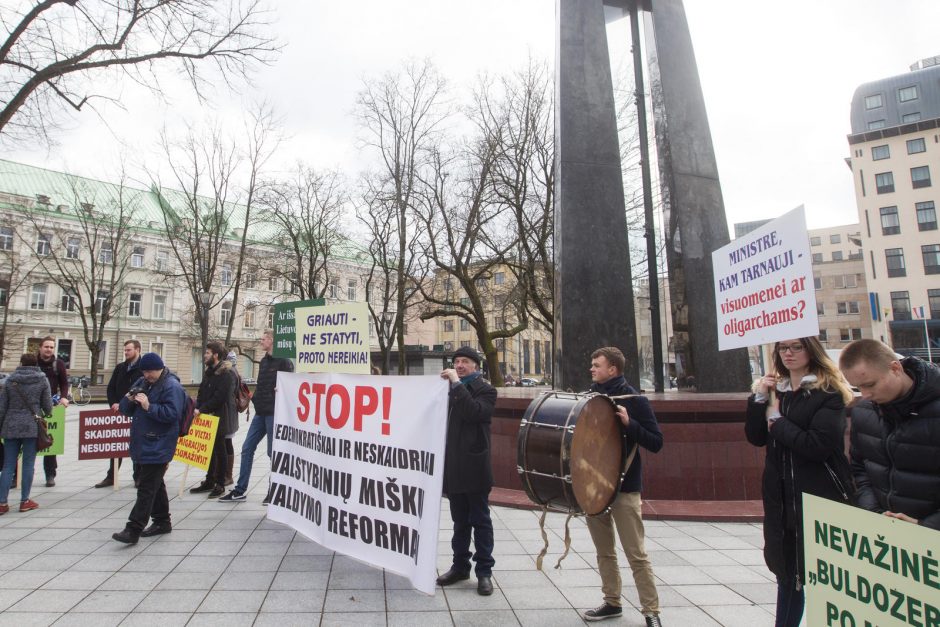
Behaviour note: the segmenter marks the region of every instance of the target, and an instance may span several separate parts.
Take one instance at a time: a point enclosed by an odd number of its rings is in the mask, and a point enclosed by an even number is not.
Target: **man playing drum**
[[[596,549],[605,602],[600,606],[584,613],[585,620],[595,621],[622,616],[622,584],[616,553],[614,525],[630,564],[647,627],[661,627],[658,596],[651,564],[644,547],[644,528],[641,513],[642,468],[640,454],[635,454],[625,474],[619,494],[607,513],[587,517],[587,525]],[[629,451],[639,445],[655,454],[663,447],[663,437],[652,409],[647,399],[639,396],[616,399],[618,416],[623,426]],[[617,347],[603,347],[593,352],[590,371],[593,383],[591,391],[614,397],[638,394],[624,379],[625,356]]]

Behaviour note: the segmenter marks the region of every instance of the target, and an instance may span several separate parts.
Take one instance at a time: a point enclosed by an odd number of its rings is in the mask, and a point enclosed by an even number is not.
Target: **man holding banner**
[[[940,531],[940,474],[937,463],[940,453],[940,367],[911,356],[899,361],[891,348],[876,340],[862,339],[851,343],[843,349],[840,358],[840,367],[850,383],[863,395],[852,409],[851,450],[851,464],[857,490],[857,504],[862,508],[894,518]]]
[[[132,417],[130,444],[130,452],[133,462],[139,465],[139,484],[136,501],[124,530],[112,535],[114,540],[127,544],[136,544],[141,536],[146,537],[171,532],[169,505],[164,478],[169,463],[173,458],[179,436],[180,422],[186,407],[186,395],[176,375],[166,368],[160,356],[151,352],[140,357],[140,368],[143,374],[120,403],[120,410],[123,415]],[[145,528],[152,517],[154,523]]]
[[[444,370],[440,376],[450,382],[448,427],[445,453],[444,490],[448,497],[454,528],[451,544],[454,553],[452,567],[436,580],[439,585],[446,586],[469,578],[472,555],[478,581],[478,593],[485,596],[492,594],[492,568],[495,562],[492,556],[494,545],[493,528],[488,506],[488,497],[493,481],[490,453],[490,426],[497,395],[496,390],[483,379],[479,369],[481,358],[477,352],[468,347],[460,347],[453,356],[454,368]],[[469,552],[472,531],[476,554]]]
[[[107,387],[107,401],[112,411],[118,412],[120,402],[130,389],[133,382],[140,378],[139,361],[141,353],[141,346],[139,341],[135,339],[130,339],[124,342],[124,351],[125,361],[116,365],[113,371]],[[108,470],[105,478],[93,487],[97,488],[112,487],[114,483],[113,461],[109,459]],[[121,458],[117,458],[118,467],[121,463]]]

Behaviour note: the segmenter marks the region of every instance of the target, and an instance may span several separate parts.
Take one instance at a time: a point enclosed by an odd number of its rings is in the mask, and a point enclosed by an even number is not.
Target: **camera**
[[[128,392],[126,396],[129,400],[134,400],[137,394],[142,393],[146,394],[146,389],[142,387],[132,387]]]

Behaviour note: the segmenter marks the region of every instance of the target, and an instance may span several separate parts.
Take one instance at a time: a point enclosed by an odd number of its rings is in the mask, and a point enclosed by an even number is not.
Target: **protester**
[[[851,475],[844,452],[845,406],[852,400],[852,393],[835,364],[829,359],[817,337],[808,337],[776,342],[773,355],[774,371],[755,382],[755,393],[748,402],[745,430],[748,441],[755,446],[766,447],[766,457],[762,486],[764,509],[764,556],[766,564],[777,580],[776,627],[798,627],[804,611],[804,570],[802,492],[847,504],[852,493]]]
[[[46,336],[41,341],[38,356],[38,365],[49,381],[52,397],[58,396],[58,403],[67,408],[69,404],[68,396],[69,390],[69,383],[67,367],[63,360],[57,358],[55,353],[56,339],[51,336]],[[43,461],[46,487],[54,487],[57,473],[57,460],[55,455],[45,455]]]
[[[170,533],[172,529],[168,497],[164,480],[165,473],[176,449],[181,419],[186,408],[186,394],[177,376],[168,369],[158,354],[150,352],[143,355],[138,363],[143,376],[134,383],[130,391],[120,402],[120,413],[132,417],[130,447],[132,461],[139,465],[137,497],[124,530],[112,535],[113,539],[126,544],[136,544],[140,538]],[[152,519],[152,525],[145,526]]]
[[[238,479],[235,488],[218,500],[228,502],[245,501],[253,463],[253,459],[258,445],[262,438],[266,438],[268,456],[270,459],[272,450],[276,383],[278,372],[293,372],[293,364],[289,359],[272,357],[273,339],[273,331],[265,330],[260,341],[261,350],[265,353],[260,362],[256,386],[252,397],[255,413],[241,450],[241,460]],[[268,504],[269,495],[265,495],[263,503]]]
[[[133,382],[140,378],[139,362],[141,347],[140,342],[134,338],[124,342],[124,361],[116,365],[113,371],[107,387],[107,401],[112,411],[118,412],[120,402],[130,389]],[[113,465],[109,459],[108,469],[105,478],[93,487],[97,488],[114,486]],[[137,472],[135,467],[134,478],[135,486],[137,482]],[[117,464],[121,465],[122,459],[118,458]]]
[[[3,439],[4,458],[2,472],[0,476],[0,515],[9,512],[8,497],[16,467],[18,456],[22,453],[21,499],[19,511],[24,512],[36,509],[40,506],[29,498],[33,479],[37,447],[38,427],[35,415],[46,416],[52,411],[52,401],[48,380],[37,364],[37,355],[23,354],[20,360],[20,365],[6,378],[5,385],[0,388],[0,435]]]
[[[190,490],[191,494],[208,492],[208,498],[216,498],[223,495],[229,456],[225,441],[228,435],[238,431],[238,419],[235,403],[235,393],[237,382],[237,376],[230,362],[226,360],[227,350],[221,342],[213,341],[207,344],[204,356],[206,367],[196,400],[196,414],[209,414],[220,418],[213,448],[212,456],[206,478],[202,483]]]
[[[940,401],[940,367],[913,357],[899,359],[889,347],[873,339],[856,340],[842,349],[840,366],[849,382],[858,389],[863,398],[851,408],[851,466],[857,489],[856,498],[859,507],[897,519],[940,531]]]
[[[497,392],[482,376],[479,370],[481,359],[478,353],[468,347],[461,347],[453,355],[454,368],[444,370],[440,376],[450,382],[448,426],[445,453],[443,490],[448,497],[454,528],[452,539],[453,561],[451,568],[436,580],[439,585],[446,586],[469,578],[472,557],[476,564],[475,571],[478,581],[477,592],[483,596],[493,593],[492,578],[494,538],[488,503],[488,497],[493,481],[490,453],[490,428]],[[476,551],[474,555],[470,553],[471,531]]]
[[[637,451],[625,474],[619,494],[607,513],[586,518],[587,525],[596,550],[604,600],[602,605],[583,614],[585,621],[597,621],[622,616],[622,579],[617,559],[615,529],[630,565],[647,627],[661,627],[659,600],[652,567],[644,545],[645,532],[641,511],[642,466],[641,457]],[[655,453],[662,449],[663,437],[651,406],[645,397],[634,396],[628,413],[626,398],[615,399],[617,413],[630,450],[635,444]],[[617,347],[603,347],[592,352],[590,372],[593,384],[590,391],[613,397],[638,395],[636,390],[627,383],[623,374],[626,363],[623,353]]]

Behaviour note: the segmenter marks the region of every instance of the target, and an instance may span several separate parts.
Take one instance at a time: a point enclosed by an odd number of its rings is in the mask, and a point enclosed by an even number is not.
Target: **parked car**
[[[536,380],[531,378],[522,378],[520,382],[521,386],[526,387],[533,387],[537,385],[538,384]]]

